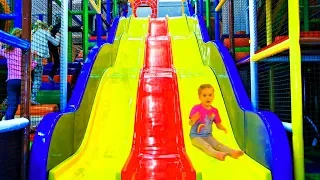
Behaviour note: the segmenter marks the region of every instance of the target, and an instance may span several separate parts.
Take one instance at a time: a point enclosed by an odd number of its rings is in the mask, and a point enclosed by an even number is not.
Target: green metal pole
[[[210,0],[206,0],[206,23],[207,29],[209,32],[210,34]]]
[[[86,0],[82,2],[83,4],[83,16],[82,14],[83,30],[83,59],[87,59],[86,58],[88,54],[89,42],[89,35],[88,37],[89,32],[88,28],[89,22],[89,2],[90,1]]]
[[[118,14],[118,5],[117,0],[113,0],[113,17],[115,18]]]
[[[303,3],[303,8],[304,16],[303,14],[304,20],[304,24],[303,22],[304,26],[304,31],[309,31],[309,4],[308,0],[304,0]]]
[[[69,31],[68,34],[68,62],[72,62],[72,57],[73,59],[72,52],[72,39],[73,41],[72,36],[72,32]],[[72,27],[72,15],[69,14],[68,19],[68,27]]]
[[[275,112],[275,101],[274,97],[275,99],[274,94],[274,67],[272,66],[270,67],[269,76],[269,95],[270,107],[269,107],[272,112]]]
[[[61,6],[61,0],[55,0],[55,1],[60,8]]]
[[[70,15],[83,15],[84,13],[84,11],[70,11],[72,10],[69,11]],[[92,11],[88,11],[88,15],[94,15],[98,13],[94,10],[90,10]]]
[[[72,57],[73,59],[72,52],[72,47],[73,43],[72,32],[68,31],[68,62],[72,62]],[[68,27],[72,27],[72,14],[70,12],[71,12],[73,8],[72,4],[72,0],[69,0],[69,10],[68,14],[69,12],[68,18]],[[60,2],[60,8],[61,6],[61,0],[57,0],[56,2]]]

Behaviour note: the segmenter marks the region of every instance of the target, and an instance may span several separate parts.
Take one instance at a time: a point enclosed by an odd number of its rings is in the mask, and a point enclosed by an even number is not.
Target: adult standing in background
[[[54,79],[53,81],[54,75],[55,75],[57,70],[60,66],[60,57],[59,52],[60,42],[58,46],[56,46],[49,41],[48,40],[48,45],[51,56],[53,59],[53,63],[54,63],[52,67],[51,72],[49,74],[49,81],[52,83],[54,83]],[[55,21],[56,23],[53,27],[50,32],[52,37],[56,38],[56,34],[60,31],[61,27],[61,19],[58,17],[57,16]]]

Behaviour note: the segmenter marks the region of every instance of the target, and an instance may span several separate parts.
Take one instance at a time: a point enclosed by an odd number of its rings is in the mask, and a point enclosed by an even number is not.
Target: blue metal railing
[[[11,46],[13,46],[19,48],[23,50],[28,50],[30,47],[30,42],[24,40],[16,37],[1,30],[0,31],[0,41]]]
[[[14,3],[13,12],[9,14],[0,14],[0,20],[13,20],[14,22],[14,27],[22,28],[22,1],[20,0],[15,0]]]

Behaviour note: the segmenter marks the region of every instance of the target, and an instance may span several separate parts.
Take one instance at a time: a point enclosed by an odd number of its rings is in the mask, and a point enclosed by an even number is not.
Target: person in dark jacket
[[[49,50],[53,58],[53,62],[54,64],[52,67],[52,69],[49,75],[49,80],[51,83],[55,83],[54,82],[53,78],[60,66],[60,59],[59,50],[59,46],[54,46],[50,41],[49,44]],[[60,31],[61,27],[61,20],[58,16],[56,19],[56,24],[52,27],[51,32],[50,30],[52,36],[55,37],[56,34]],[[69,27],[68,30],[70,32],[82,32],[82,26],[80,27]]]
[[[53,59],[53,63],[54,63],[51,71],[49,75],[49,81],[53,83],[55,83],[54,82],[53,78],[57,70],[60,66],[60,58],[59,51],[58,49],[60,45],[58,46],[53,45],[51,42],[48,42],[49,49],[51,56]],[[55,37],[56,35],[60,30],[61,26],[61,22],[60,18],[56,18],[56,22],[57,22],[50,31],[52,36]]]

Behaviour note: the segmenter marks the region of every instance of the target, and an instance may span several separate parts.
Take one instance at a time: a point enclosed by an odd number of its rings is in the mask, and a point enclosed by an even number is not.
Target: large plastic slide
[[[190,179],[244,179],[261,180],[276,179],[287,180],[292,179],[291,159],[285,132],[278,118],[270,112],[254,112],[250,106],[243,106],[243,93],[236,86],[242,83],[235,80],[236,69],[229,65],[227,59],[231,57],[219,42],[204,42],[204,31],[201,18],[181,16],[183,17],[154,19],[142,18],[127,18],[125,25],[125,29],[120,37],[119,47],[114,49],[116,56],[114,64],[105,70],[95,92],[95,96],[83,138],[78,149],[58,165],[49,168],[49,179],[67,180],[76,179],[122,179],[127,180]],[[201,83],[211,83],[215,89],[215,96],[214,105],[218,108],[223,124],[228,130],[227,135],[214,128],[214,136],[221,142],[233,148],[244,150],[247,154],[236,160],[228,157],[225,161],[220,161],[208,156],[200,150],[190,144],[189,134],[188,115],[193,105],[199,103],[197,89]],[[103,58],[100,53],[108,48],[102,47],[97,58]],[[54,149],[47,155],[52,157]],[[110,56],[107,52],[103,56]]]

